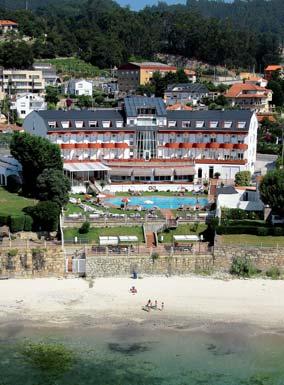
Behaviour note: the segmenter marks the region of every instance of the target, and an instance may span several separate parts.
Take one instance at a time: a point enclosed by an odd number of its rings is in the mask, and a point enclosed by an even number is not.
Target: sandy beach
[[[251,323],[264,328],[283,328],[284,312],[284,281],[277,281],[257,279],[253,280],[221,280],[210,278],[186,277],[173,277],[169,278],[151,277],[142,279],[134,280],[127,278],[102,278],[94,280],[93,287],[89,287],[89,282],[82,279],[64,279],[4,280],[0,281],[0,325],[5,326],[18,322],[39,324],[43,326],[65,326],[106,327],[118,325],[136,324],[157,327],[177,327],[181,329],[195,325],[199,322]],[[147,312],[142,310],[142,306],[146,304],[150,298],[154,304],[157,299],[159,308],[163,301],[165,306],[164,311],[154,310]],[[133,295],[128,291],[133,284],[137,289],[137,294]]]

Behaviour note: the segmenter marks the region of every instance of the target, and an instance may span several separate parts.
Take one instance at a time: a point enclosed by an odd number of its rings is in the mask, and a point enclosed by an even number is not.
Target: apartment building
[[[0,92],[11,95],[19,95],[29,93],[35,93],[40,94],[44,93],[45,89],[45,83],[43,78],[42,71],[30,70],[22,70],[6,69],[0,68]]]
[[[119,91],[123,93],[134,93],[140,85],[144,85],[150,82],[155,72],[159,72],[163,76],[169,72],[176,72],[178,69],[174,66],[170,66],[162,63],[154,62],[144,62],[140,63],[130,62],[119,67],[117,71],[118,85]]]
[[[48,86],[55,86],[61,83],[59,76],[57,74],[55,67],[49,63],[41,62],[37,62],[33,64],[33,69],[37,71],[41,71],[45,83],[45,87]]]
[[[263,87],[253,84],[244,82],[246,83],[235,84],[231,86],[229,90],[225,94],[225,96],[232,107],[237,107],[241,109],[247,109],[252,110],[258,113],[262,113],[269,112],[269,103],[272,102],[272,91]]]

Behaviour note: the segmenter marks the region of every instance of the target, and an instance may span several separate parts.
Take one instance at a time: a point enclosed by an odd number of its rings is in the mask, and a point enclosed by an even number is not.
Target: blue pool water
[[[161,209],[178,209],[180,206],[185,205],[192,206],[197,205],[204,206],[208,203],[208,199],[206,198],[183,197],[163,196],[142,196],[138,197],[133,197],[129,198],[129,206],[140,206],[146,209],[150,209],[155,206]],[[122,202],[123,197],[116,197],[114,198],[110,198],[105,200],[105,204],[106,203],[116,206],[120,206]]]

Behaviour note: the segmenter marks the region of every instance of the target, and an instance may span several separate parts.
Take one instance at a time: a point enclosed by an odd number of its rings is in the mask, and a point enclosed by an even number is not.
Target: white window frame
[[[232,127],[232,123],[234,122],[230,121],[225,121],[224,124],[224,128],[231,128]]]
[[[204,119],[203,121],[196,121],[196,128],[203,128],[205,124],[205,123]]]

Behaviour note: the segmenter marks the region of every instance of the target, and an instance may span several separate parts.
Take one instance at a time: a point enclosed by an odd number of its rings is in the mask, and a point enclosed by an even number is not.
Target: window
[[[23,115],[27,112],[25,110],[21,110],[20,114],[21,113]]]
[[[171,127],[176,127],[176,121],[169,121],[168,126]]]
[[[70,128],[70,122],[68,121],[62,121],[61,124],[63,128]]]
[[[185,128],[189,128],[191,124],[190,125],[190,121],[183,121],[182,123],[182,127]]]
[[[217,128],[218,126],[218,121],[210,121],[210,128]]]
[[[102,124],[104,128],[109,128],[111,126],[111,122],[109,121],[103,121]]]
[[[75,127],[78,128],[83,128],[84,124],[84,122],[82,121],[75,121]]]
[[[135,123],[134,119],[130,119],[129,122],[130,125],[134,125]]]
[[[97,127],[98,126],[97,121],[89,121],[89,127]]]
[[[242,129],[246,127],[246,122],[240,121],[239,121],[237,125],[238,128]]]
[[[200,128],[204,127],[204,121],[196,121],[196,128]]]
[[[116,125],[118,128],[122,128],[123,126],[123,121],[116,121]]]
[[[224,124],[224,128],[231,128],[232,126],[232,121],[225,121]]]
[[[48,124],[49,127],[52,128],[56,128],[57,125],[55,121],[49,121]]]
[[[243,160],[244,158],[244,154],[242,153],[238,153],[238,159]]]

